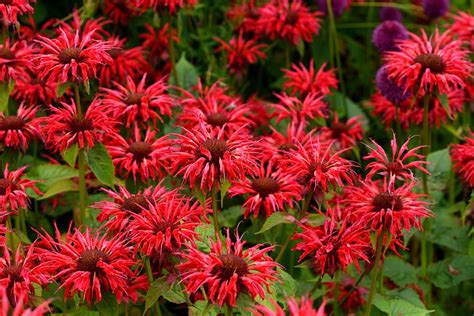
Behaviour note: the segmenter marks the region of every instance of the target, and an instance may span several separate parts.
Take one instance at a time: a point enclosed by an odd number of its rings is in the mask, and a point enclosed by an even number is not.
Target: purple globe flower
[[[335,16],[341,16],[347,4],[347,0],[330,0],[333,14]],[[316,0],[320,10],[321,11],[326,15],[328,15],[328,11],[327,2],[326,0]]]
[[[384,21],[378,26],[374,29],[372,36],[372,42],[377,49],[381,52],[398,50],[397,47],[397,41],[409,38],[408,37],[408,32],[406,28],[400,23],[396,21]]]
[[[384,21],[394,21],[401,22],[402,20],[402,15],[399,9],[398,9],[394,7],[382,7],[379,13],[380,20],[383,22]]]
[[[422,5],[424,12],[429,18],[434,19],[445,15],[449,8],[450,2],[449,0],[423,0]]]
[[[403,87],[397,86],[393,81],[388,78],[388,73],[384,65],[376,72],[376,86],[382,95],[389,101],[395,104],[398,104],[406,100],[410,96],[410,92],[405,92]]]

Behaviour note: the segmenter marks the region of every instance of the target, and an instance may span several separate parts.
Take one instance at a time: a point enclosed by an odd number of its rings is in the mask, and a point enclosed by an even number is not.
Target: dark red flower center
[[[284,144],[279,147],[280,150],[284,151],[288,151],[298,148],[293,143],[289,142],[288,142]]]
[[[125,102],[127,105],[131,105],[138,104],[141,102],[141,98],[145,95],[141,93],[135,93],[131,92],[127,97],[125,100]]]
[[[93,249],[85,250],[80,256],[77,261],[77,267],[76,265],[77,270],[82,271],[87,271],[93,273],[97,272],[102,269],[97,267],[97,263],[101,260],[106,263],[109,263],[109,257],[104,251]]]
[[[207,123],[213,126],[214,127],[219,127],[224,125],[228,120],[227,121],[227,116],[223,113],[215,113],[207,115]]]
[[[85,118],[81,118],[75,117],[70,120],[69,124],[71,131],[75,132],[76,133],[83,132],[87,130],[92,130],[93,128],[93,124],[92,120]]]
[[[329,169],[326,164],[319,162],[312,162],[309,166],[309,170],[312,177],[314,173],[314,172],[319,169],[323,172],[327,172]]]
[[[6,116],[8,117],[0,118],[0,130],[4,131],[9,130],[21,130],[25,125],[25,121],[21,118],[17,116]]]
[[[0,58],[11,60],[15,59],[15,54],[9,49],[3,48],[5,49],[0,50]],[[2,4],[1,0],[0,3],[1,4]],[[10,3],[8,4],[11,4],[11,0]]]
[[[262,177],[255,179],[252,184],[252,188],[257,192],[263,197],[267,196],[274,193],[278,192],[279,188],[280,187],[278,182],[274,179],[269,177]]]
[[[6,266],[4,269],[3,273],[3,277],[10,277],[10,282],[19,282],[23,281],[23,277],[21,275],[22,269],[23,268],[19,265],[13,264],[15,265]]]
[[[17,185],[15,183],[8,179],[0,179],[0,195],[5,195],[7,191],[8,188],[10,188],[12,192],[13,191],[17,189]]]
[[[172,231],[175,226],[174,223],[166,221],[162,221],[154,224],[154,228],[155,234],[158,234],[160,232],[164,234],[165,234],[167,229],[170,228]]]
[[[287,13],[285,21],[288,24],[293,25],[297,23],[298,19],[298,12],[294,10],[289,10]]]
[[[143,161],[143,159],[147,158],[149,155],[153,150],[151,145],[147,143],[143,142],[136,142],[129,145],[128,151],[133,154],[135,160],[139,162]]]
[[[13,0],[0,0],[0,4],[7,5],[11,5],[13,2]]]
[[[347,125],[342,123],[334,123],[331,127],[332,137],[336,139],[340,139],[342,135],[347,133],[349,129]]]
[[[118,56],[123,53],[124,50],[120,48],[113,48],[108,51],[108,52],[111,57],[115,59]]]
[[[374,197],[373,202],[373,208],[375,212],[379,212],[383,210],[391,209],[393,211],[401,211],[403,208],[403,203],[401,199],[398,195],[390,194],[392,193],[383,192],[385,193],[380,193],[376,196]]]
[[[136,213],[140,213],[142,210],[142,208],[147,208],[148,206],[149,198],[148,198],[141,194],[137,194],[129,198],[125,199],[121,207],[122,210],[131,211],[129,212]]]
[[[426,69],[430,69],[431,73],[435,74],[439,74],[444,72],[446,67],[442,57],[434,54],[422,54],[417,56],[414,60],[415,63],[418,63],[422,65],[422,72],[424,73]]]
[[[224,254],[219,257],[222,263],[222,266],[216,267],[214,273],[218,275],[222,280],[229,280],[235,272],[240,278],[248,273],[248,265],[244,259],[238,256],[231,254]]]
[[[389,162],[387,165],[387,170],[393,174],[398,175],[403,169],[403,167],[400,162],[396,161],[394,162]]]
[[[66,64],[70,63],[73,60],[79,61],[80,59],[81,48],[77,47],[65,47],[60,53],[58,58],[61,63]]]
[[[226,142],[222,140],[215,139],[211,139],[207,138],[203,143],[203,147],[207,149],[211,154],[211,162],[216,165],[219,164],[219,160],[223,158],[225,153],[228,149]]]

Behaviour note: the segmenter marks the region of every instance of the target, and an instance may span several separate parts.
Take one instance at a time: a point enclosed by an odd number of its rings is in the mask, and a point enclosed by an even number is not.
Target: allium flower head
[[[314,66],[314,60],[311,59],[308,69],[301,62],[299,65],[293,64],[292,65],[291,69],[283,69],[285,80],[283,84],[283,88],[288,89],[293,96],[297,94],[302,98],[306,97],[310,93],[326,95],[331,93],[331,88],[336,89],[338,81],[336,77],[334,69],[324,70],[327,64],[323,64],[317,71]]]
[[[12,42],[8,37],[3,44],[0,44],[0,82],[8,83],[9,81],[14,80],[15,81],[24,77],[27,70],[32,67],[30,56],[34,51],[33,47],[29,45],[26,41],[21,40]],[[2,6],[0,3],[0,7]]]
[[[434,19],[444,16],[448,11],[449,10],[450,0],[422,0],[421,2],[423,9],[424,12],[429,18]]]
[[[381,52],[390,51],[397,51],[399,50],[397,46],[400,40],[406,40],[408,37],[408,32],[406,28],[401,23],[392,20],[388,20],[383,22],[375,28],[372,34],[372,42],[377,49]]]
[[[277,123],[284,119],[291,118],[293,122],[297,122],[303,124],[307,123],[309,121],[319,118],[326,118],[328,106],[323,100],[324,96],[320,94],[310,93],[301,99],[294,96],[290,96],[285,93],[281,94],[276,94],[276,96],[279,100],[279,102],[273,105],[277,119]]]
[[[217,237],[217,241],[209,240],[211,246],[209,253],[203,252],[191,243],[188,249],[181,254],[183,262],[178,266],[186,291],[190,293],[195,293],[200,290],[204,290],[212,303],[221,306],[225,304],[236,307],[236,301],[239,296],[245,293],[255,299],[256,297],[265,298],[265,287],[268,292],[270,282],[276,280],[275,268],[280,266],[267,255],[274,247],[263,247],[259,244],[244,250],[245,241],[242,241],[236,232],[234,243],[230,238],[228,229],[225,244]]]
[[[361,119],[361,116],[357,116],[349,118],[346,122],[340,121],[336,111],[332,120],[327,126],[322,127],[319,131],[319,135],[321,139],[326,139],[328,143],[335,142],[336,146],[341,149],[356,147],[358,143],[363,137],[363,131]]]
[[[126,128],[130,127],[133,123],[138,122],[144,126],[150,119],[155,127],[158,121],[163,122],[162,116],[171,116],[173,103],[172,99],[167,93],[168,87],[163,78],[159,80],[151,85],[146,87],[146,81],[147,75],[145,74],[137,85],[134,81],[132,77],[127,77],[126,85],[117,84],[115,89],[102,88],[101,93],[103,104],[112,115],[119,120],[124,121]]]
[[[30,0],[5,0],[0,3],[0,17],[4,20],[6,24],[11,24],[18,23],[18,17],[27,14],[33,14],[34,10],[31,4],[30,6]],[[33,0],[31,2],[37,2]]]
[[[382,66],[377,72],[375,82],[377,88],[384,97],[391,102],[398,104],[408,99],[410,92],[406,91],[404,86],[398,86],[388,77],[388,73],[386,67]]]
[[[467,79],[472,73],[473,65],[468,59],[468,51],[462,47],[462,41],[452,39],[452,35],[448,31],[441,34],[436,29],[433,36],[429,38],[423,30],[421,30],[422,34],[420,37],[412,33],[409,34],[410,38],[406,40],[400,41],[398,45],[399,51],[395,51],[387,52],[384,57],[389,78],[393,80],[398,86],[405,86],[405,90],[422,96],[426,93],[431,93],[435,87],[441,95],[457,88],[463,88]]]
[[[332,10],[332,14],[335,16],[341,16],[343,13],[348,4],[348,0],[330,0]],[[329,12],[327,4],[327,0],[316,0],[316,4],[317,3],[320,10],[327,16],[329,15]]]
[[[453,145],[451,152],[451,158],[454,165],[455,170],[461,177],[470,187],[474,187],[474,133],[471,132],[467,137],[466,135],[464,144],[459,144]]]
[[[32,141],[39,138],[40,134],[35,116],[38,108],[34,106],[27,108],[23,102],[18,109],[17,114],[15,115],[6,116],[4,113],[0,112],[0,144],[6,147],[19,150],[25,152]]]
[[[381,21],[394,21],[401,22],[402,20],[402,14],[398,8],[388,6],[380,9],[379,16]]]
[[[326,316],[325,310],[326,302],[324,299],[323,302],[316,311],[313,307],[313,301],[309,296],[303,296],[299,301],[295,298],[288,298],[287,303],[289,311],[289,316]],[[274,301],[270,300],[274,308],[270,308],[264,305],[259,305],[255,306],[255,310],[252,311],[255,316],[286,316],[284,309]]]

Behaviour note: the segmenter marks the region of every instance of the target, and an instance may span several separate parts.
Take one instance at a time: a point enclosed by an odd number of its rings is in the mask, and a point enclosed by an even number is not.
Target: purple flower
[[[330,0],[333,14],[335,16],[341,16],[347,4],[347,0]],[[326,15],[328,15],[328,13],[327,0],[316,0],[320,10]]]
[[[402,20],[402,15],[399,9],[398,9],[394,7],[382,7],[379,13],[380,20],[383,22],[384,21],[394,21],[401,22]]]
[[[375,83],[377,87],[382,95],[389,101],[393,103],[398,104],[406,100],[410,96],[410,92],[405,92],[403,87],[397,86],[393,81],[388,78],[388,74],[384,65],[377,71]]]
[[[374,29],[372,36],[372,42],[377,49],[381,52],[398,50],[397,47],[397,41],[409,38],[408,37],[408,32],[406,28],[400,23],[396,21],[384,21],[378,26]]]
[[[450,2],[449,0],[422,0],[422,5],[424,12],[429,18],[434,19],[445,15],[449,8]]]

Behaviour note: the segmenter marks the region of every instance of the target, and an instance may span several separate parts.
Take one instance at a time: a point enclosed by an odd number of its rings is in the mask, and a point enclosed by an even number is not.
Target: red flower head
[[[40,267],[49,271],[64,290],[64,300],[73,297],[76,293],[84,297],[90,306],[93,300],[97,303],[102,300],[102,292],[106,291],[114,294],[120,303],[122,297],[126,295],[127,289],[127,277],[133,277],[132,266],[138,264],[132,255],[131,247],[126,246],[120,235],[113,237],[109,239],[98,232],[92,234],[88,228],[83,234],[78,230],[67,233],[63,240],[60,233],[56,231],[57,241],[47,234],[41,236],[39,244],[47,248],[38,251],[42,260]]]
[[[259,18],[258,16],[256,27],[257,33],[265,35],[272,40],[279,38],[285,39],[295,45],[301,40],[311,43],[313,35],[319,34],[320,25],[319,12],[312,12],[303,4],[302,0],[294,0],[290,2],[289,0],[273,0],[258,9]]]
[[[145,24],[146,32],[138,36],[144,40],[142,47],[148,51],[148,57],[150,60],[151,65],[155,66],[160,64],[165,63],[165,66],[160,66],[169,70],[170,66],[168,62],[169,58],[169,24],[165,23],[160,30],[156,30],[149,24]],[[172,38],[175,43],[179,42],[176,32],[172,29]]]
[[[158,119],[163,123],[162,116],[171,116],[173,103],[173,99],[167,94],[168,87],[164,80],[162,79],[147,87],[146,86],[146,79],[147,75],[145,74],[137,85],[131,77],[127,77],[127,81],[125,87],[116,83],[116,89],[101,88],[101,93],[103,101],[103,105],[111,112],[113,116],[125,122],[125,125],[128,129],[134,122],[139,122],[145,126],[150,119],[155,127]]]
[[[324,284],[328,287],[327,297],[335,301],[340,302],[344,301],[341,306],[345,313],[353,313],[366,303],[365,297],[369,291],[365,288],[356,286],[356,280],[348,276],[344,276],[339,283],[333,282],[328,282]],[[337,298],[335,298],[336,293],[338,294]],[[337,292],[336,289],[336,286],[338,286]]]
[[[138,8],[147,9],[151,9],[155,10],[167,8],[171,14],[185,6],[193,6],[197,4],[199,0],[135,0],[135,4]]]
[[[27,208],[28,204],[28,197],[26,193],[26,188],[31,188],[36,194],[43,194],[40,190],[35,187],[36,181],[29,180],[22,177],[27,166],[24,166],[14,171],[8,171],[8,163],[6,163],[3,175],[0,179],[0,219],[7,215],[13,213],[15,214],[21,208]]]
[[[170,157],[172,164],[172,173],[176,173],[176,176],[182,176],[189,184],[192,189],[197,182],[202,191],[206,192],[210,191],[212,187],[219,184],[223,178],[231,181],[242,178],[249,174],[254,174],[257,170],[256,163],[254,158],[255,152],[255,143],[245,131],[245,126],[239,129],[225,137],[224,129],[212,129],[201,124],[194,130],[190,130],[184,129],[184,134],[175,134],[179,138],[175,140],[176,148]]]
[[[26,75],[27,69],[30,69],[32,66],[31,59],[31,55],[34,51],[33,47],[29,45],[26,41],[20,40],[12,43],[8,37],[3,44],[0,44],[0,82],[6,83],[13,80],[14,81],[21,79]],[[0,7],[2,6],[0,3]]]
[[[279,99],[279,103],[273,105],[275,109],[277,123],[286,118],[291,118],[293,122],[298,122],[305,125],[309,120],[314,120],[318,118],[326,118],[328,106],[323,100],[323,95],[311,93],[305,96],[303,100],[301,100],[294,96],[289,96],[285,93],[275,95]]]
[[[236,30],[242,31],[246,34],[254,32],[258,17],[259,16],[258,9],[255,4],[256,0],[250,0],[247,2],[237,3],[236,1],[231,8],[227,10],[226,15],[229,20],[238,24]]]
[[[0,316],[10,316],[8,315],[16,316],[42,316],[47,314],[51,314],[51,311],[48,306],[50,304],[50,300],[46,300],[34,309],[26,308],[25,303],[25,297],[20,297],[14,306],[14,307],[11,306],[11,302],[9,301],[6,288],[0,287]]]
[[[154,258],[159,258],[160,262],[165,261],[168,255],[174,255],[185,243],[193,241],[197,235],[194,229],[201,224],[200,216],[204,213],[199,203],[178,194],[167,194],[155,203],[148,203],[147,210],[142,212],[134,213],[129,228],[132,231],[131,240],[135,245],[135,252],[140,252]]]
[[[249,194],[243,206],[245,209],[244,217],[248,217],[249,213],[253,213],[255,218],[262,213],[266,218],[276,211],[285,211],[286,207],[293,207],[293,202],[300,199],[301,191],[301,186],[296,181],[296,179],[276,167],[274,161],[269,161],[267,164],[261,163],[258,173],[250,179],[246,178],[233,182],[229,192],[230,196]]]
[[[474,133],[471,132],[470,135],[465,137],[465,144],[457,144],[452,146],[451,154],[451,158],[454,165],[455,170],[470,187],[474,187]]]
[[[298,178],[299,182],[315,190],[319,188],[324,192],[328,192],[329,184],[335,189],[336,185],[343,187],[343,180],[350,184],[352,181],[351,175],[353,174],[352,163],[340,156],[346,149],[335,152],[332,149],[332,143],[328,146],[320,142],[319,138],[315,138],[309,147],[297,144],[297,149],[293,150],[285,163],[287,164],[285,172]]]
[[[63,29],[70,41],[70,42],[74,42],[78,32],[80,36],[90,34],[90,39],[94,40],[101,41],[105,38],[110,37],[110,33],[104,29],[104,25],[105,26],[111,22],[102,17],[95,19],[91,18],[81,19],[81,15],[78,9],[74,9],[72,13],[72,18],[69,22],[65,22],[61,20],[57,20],[56,23],[60,26],[59,28],[55,27],[55,30],[58,35],[61,35]]]
[[[43,286],[48,280],[47,272],[42,270],[36,263],[33,252],[34,250],[34,245],[30,246],[24,257],[21,253],[21,245],[19,245],[13,258],[9,250],[5,245],[2,250],[2,256],[0,259],[0,288],[4,288],[8,297],[9,302],[16,304],[22,299],[24,303],[28,303],[28,296],[35,293],[33,283]]]
[[[359,186],[353,186],[347,194],[347,199],[346,203],[348,210],[353,216],[369,226],[373,231],[382,227],[395,236],[402,234],[402,228],[408,231],[413,227],[421,230],[422,228],[420,219],[431,216],[431,214],[427,208],[428,203],[419,199],[425,195],[420,194],[416,194],[412,192],[416,182],[412,180],[406,182],[398,188],[394,188],[394,178],[389,180],[384,179],[384,182],[367,180],[362,182]]]
[[[416,89],[419,89],[417,94],[423,96],[427,88],[430,94],[436,86],[439,93],[443,94],[457,88],[463,88],[466,80],[472,73],[473,65],[468,59],[468,51],[462,48],[462,41],[454,40],[448,31],[440,35],[437,29],[430,39],[422,29],[422,37],[410,33],[410,39],[400,41],[398,45],[399,51],[391,51],[386,53],[384,57],[389,78],[393,80],[398,86],[405,86],[405,91],[410,91],[415,95]]]
[[[37,111],[37,107],[33,106],[26,108],[23,102],[19,107],[16,115],[6,116],[0,111],[0,143],[7,147],[20,150],[24,152],[26,151],[32,141],[40,137],[40,134],[35,116]]]
[[[97,29],[93,29],[87,32],[76,31],[73,39],[60,27],[58,37],[53,40],[39,34],[37,41],[43,48],[40,52],[34,59],[37,63],[40,78],[51,78],[51,80],[62,83],[71,82],[85,83],[87,85],[91,77],[97,77],[97,68],[101,65],[113,62],[113,60],[107,52],[114,47],[110,43],[98,39],[94,39],[94,35]]]
[[[471,50],[474,50],[474,16],[467,12],[463,12],[459,11],[457,16],[454,17],[454,22],[449,28],[451,34],[458,37],[461,40],[470,46]]]
[[[35,69],[31,69],[30,71],[25,71],[22,75],[22,77],[17,79],[14,86],[12,93],[12,97],[16,100],[20,102],[25,102],[28,104],[39,104],[44,105],[51,104],[52,100],[56,98],[57,88],[57,83],[49,79],[43,79],[39,77]]]
[[[284,89],[288,89],[292,95],[298,95],[302,98],[311,93],[327,95],[331,93],[330,88],[337,89],[338,79],[337,81],[334,69],[330,69],[326,71],[324,69],[326,66],[325,62],[317,71],[314,67],[314,61],[312,58],[307,69],[302,62],[298,64],[300,65],[292,64],[291,69],[283,69],[285,80],[283,84]]]
[[[31,4],[30,6],[30,0],[10,0],[6,1],[2,1],[0,4],[0,15],[5,24],[14,24],[18,23],[18,16],[29,14],[33,14],[34,10]],[[37,2],[33,0],[31,2]]]
[[[133,130],[133,137],[126,141],[123,137],[118,134],[114,134],[107,146],[109,152],[115,166],[119,173],[124,174],[127,179],[132,174],[135,183],[138,175],[144,183],[149,179],[153,179],[162,178],[165,174],[164,170],[167,165],[166,160],[166,156],[169,152],[171,145],[170,140],[165,136],[159,138],[155,138],[156,132],[148,128],[146,132],[145,137],[142,142],[139,128],[135,126]]]
[[[110,40],[112,47],[108,52],[113,61],[109,64],[106,64],[99,68],[99,82],[101,86],[110,87],[113,82],[124,83],[129,75],[136,80],[138,78],[137,74],[142,73],[147,65],[147,63],[143,56],[143,49],[140,47],[136,47],[128,49],[124,48],[126,39],[120,39],[117,37],[112,37]]]
[[[396,105],[385,98],[380,92],[376,92],[376,93],[372,95],[371,99],[368,103],[371,108],[371,111],[374,116],[380,118],[384,126],[388,128],[397,121],[399,121],[401,128],[408,129],[411,123],[410,111],[406,109],[400,105]]]
[[[299,302],[294,298],[289,298],[287,301],[290,316],[326,316],[325,309],[326,303],[325,299],[316,311],[313,307],[313,303],[312,299],[308,296],[303,296]],[[252,311],[255,316],[285,316],[287,315],[281,306],[280,306],[274,301],[270,300],[273,305],[275,310],[271,309],[264,305],[257,305],[253,311]]]
[[[268,45],[262,44],[258,44],[255,39],[244,39],[243,32],[241,31],[238,37],[233,37],[228,43],[218,38],[214,37],[214,39],[222,45],[216,51],[227,51],[228,55],[227,67],[231,74],[236,74],[240,79],[245,71],[247,65],[257,63],[258,58],[265,59],[267,55],[261,50]]]
[[[235,243],[230,240],[229,229],[227,232],[225,246],[219,236],[215,242],[209,237],[210,247],[209,253],[202,252],[195,244],[190,244],[188,250],[182,253],[183,261],[178,267],[187,292],[192,293],[202,290],[206,292],[207,296],[213,304],[236,306],[236,298],[245,293],[255,299],[256,295],[265,298],[265,286],[269,291],[269,282],[276,280],[275,269],[279,265],[266,254],[275,247],[264,247],[260,244],[244,250],[245,241],[242,241],[237,232]]]
[[[50,107],[52,114],[41,119],[42,126],[41,130],[47,147],[57,152],[62,152],[77,142],[79,149],[87,147],[92,148],[96,142],[103,142],[104,138],[111,136],[115,133],[115,129],[116,122],[111,120],[101,107],[99,103],[98,99],[94,99],[88,108],[85,114],[80,118],[77,113],[77,108],[75,102],[71,99],[71,105],[61,101],[62,108]]]
[[[429,172],[422,166],[430,163],[423,160],[424,156],[416,152],[426,146],[419,146],[409,149],[408,145],[412,137],[409,137],[406,142],[405,141],[399,149],[398,147],[395,133],[393,133],[393,138],[390,143],[392,154],[390,158],[382,147],[373,140],[371,141],[375,148],[368,146],[370,153],[363,158],[366,160],[373,160],[366,166],[366,170],[369,170],[366,178],[373,178],[374,174],[378,174],[389,179],[393,177],[400,180],[410,180],[414,178],[412,169],[417,169],[429,175]]]
[[[293,239],[300,239],[301,241],[296,245],[295,249],[303,252],[300,257],[299,262],[309,256],[314,271],[322,276],[325,273],[332,276],[341,268],[344,272],[348,266],[353,263],[359,272],[360,268],[358,260],[363,260],[369,263],[369,258],[365,255],[366,250],[371,247],[369,234],[364,225],[357,223],[351,226],[345,219],[339,226],[334,218],[328,217],[323,226],[313,227],[306,225],[300,225],[303,231],[294,235]],[[331,208],[328,213],[332,213]]]
[[[337,112],[334,112],[334,117],[332,122],[330,122],[328,126],[324,126],[319,130],[321,139],[325,139],[329,142],[335,142],[337,147],[343,149],[349,148],[356,147],[363,136],[363,131],[361,119],[361,116],[351,117],[345,122],[340,122]]]
[[[149,205],[155,203],[167,194],[175,194],[167,192],[165,188],[159,185],[147,188],[134,194],[130,193],[125,187],[119,186],[119,192],[117,193],[113,191],[104,189],[104,190],[113,201],[104,200],[96,203],[91,207],[101,210],[96,219],[100,222],[105,222],[104,226],[109,230],[116,232],[121,232],[125,234],[129,233],[129,225],[132,218],[132,214],[139,213],[144,209],[148,209]]]
[[[132,14],[138,14],[137,9],[132,1],[122,0],[104,0],[104,12],[114,23],[118,24],[127,25],[129,19]]]

